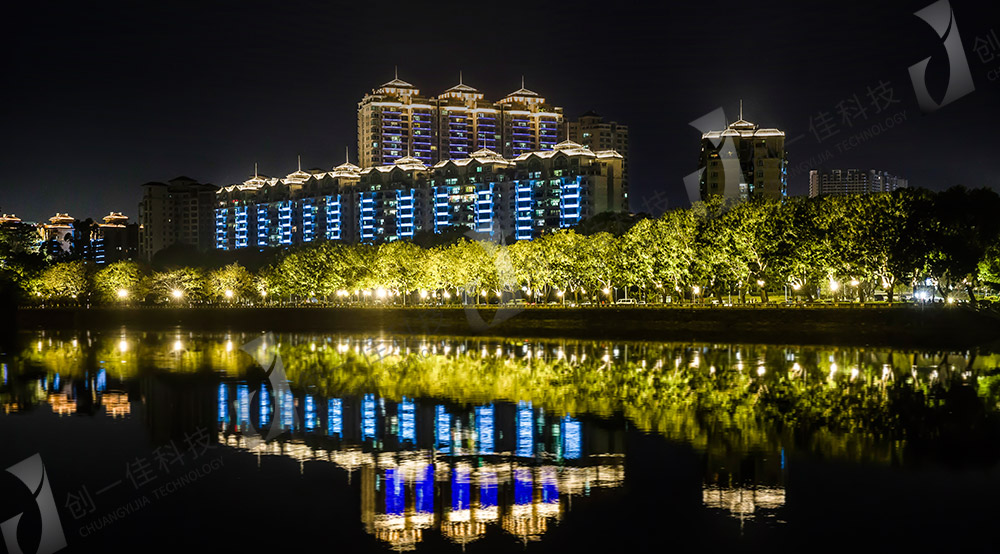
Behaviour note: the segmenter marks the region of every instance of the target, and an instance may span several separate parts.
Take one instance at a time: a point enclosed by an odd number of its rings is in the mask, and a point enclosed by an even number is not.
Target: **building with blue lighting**
[[[322,240],[338,240],[348,242],[377,242],[412,239],[420,232],[440,233],[457,228],[504,240],[529,240],[557,229],[573,227],[583,219],[607,211],[627,211],[627,194],[622,177],[623,157],[613,150],[595,151],[567,140],[548,150],[527,152],[508,159],[489,149],[480,149],[463,158],[443,161],[430,166],[413,156],[398,157],[392,164],[360,168],[346,162],[330,171],[300,169],[282,179],[256,175],[243,183],[220,189],[216,211],[216,247],[223,250],[288,246]]]
[[[523,86],[497,102],[487,100],[482,92],[459,79],[459,83],[435,97],[422,96],[417,88],[397,77],[364,95],[358,106],[358,142],[359,162],[362,167],[390,165],[399,157],[410,156],[429,166],[443,160],[467,158],[478,150],[487,149],[510,158],[529,152],[552,149],[564,136],[562,108],[549,105],[545,98]]]

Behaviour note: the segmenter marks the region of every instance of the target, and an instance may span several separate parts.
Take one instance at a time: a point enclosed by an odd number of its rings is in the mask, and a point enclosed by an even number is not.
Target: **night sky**
[[[362,95],[393,77],[393,67],[425,94],[434,95],[457,83],[458,73],[494,101],[525,84],[574,117],[590,109],[630,126],[631,210],[660,212],[667,198],[671,207],[689,205],[682,179],[697,169],[700,133],[688,123],[721,106],[732,121],[743,98],[745,119],[786,131],[791,172],[789,194],[806,194],[809,166],[879,168],[907,177],[911,185],[939,189],[958,184],[1000,188],[996,159],[1000,90],[1000,50],[980,56],[974,41],[993,30],[1000,38],[1000,20],[984,1],[951,0],[976,90],[932,113],[921,114],[907,68],[930,56],[930,91],[940,102],[950,70],[942,39],[914,13],[932,1],[910,2],[693,3],[685,8],[671,3],[435,3],[341,2],[285,3],[229,2],[23,3],[3,17],[4,65],[1,160],[4,177],[0,210],[36,221],[66,210],[78,218],[98,218],[113,209],[135,218],[143,184],[183,175],[222,186],[247,179],[257,161],[263,174],[282,176],[294,170],[299,153],[304,167],[330,168],[343,162],[345,145],[356,163],[356,108]],[[842,152],[836,145],[895,116],[897,124]],[[892,105],[875,105],[868,90],[890,89]],[[825,111],[836,127],[816,125]],[[846,124],[837,105],[850,107]]]

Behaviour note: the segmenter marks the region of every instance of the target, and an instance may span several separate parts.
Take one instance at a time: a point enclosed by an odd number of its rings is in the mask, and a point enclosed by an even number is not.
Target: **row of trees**
[[[943,297],[963,296],[975,303],[979,292],[1000,286],[1000,197],[991,190],[955,188],[939,193],[919,189],[880,194],[817,198],[795,198],[780,202],[746,202],[728,205],[716,200],[669,212],[656,219],[643,219],[619,235],[560,230],[534,240],[505,245],[462,238],[445,245],[426,248],[404,241],[370,244],[316,243],[288,250],[270,264],[253,273],[236,263],[216,269],[181,267],[154,272],[134,262],[120,262],[94,272],[81,261],[54,264],[19,281],[29,298],[115,302],[143,300],[154,302],[362,301],[402,303],[443,302],[505,302],[519,297],[532,301],[603,300],[632,295],[644,300],[736,296],[741,303],[752,293],[767,302],[769,292],[786,291],[808,301],[826,295],[846,295],[863,300],[883,289],[891,302],[898,289],[928,282]]]

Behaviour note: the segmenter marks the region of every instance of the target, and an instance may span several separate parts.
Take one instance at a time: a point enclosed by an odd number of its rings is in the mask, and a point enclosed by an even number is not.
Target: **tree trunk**
[[[971,284],[967,284],[966,289],[969,299],[969,301],[973,308],[977,308],[977,300],[974,293],[973,288]]]
[[[761,301],[763,303],[767,303],[769,300],[766,288],[764,287],[760,287]]]
[[[887,291],[887,298],[888,302],[891,306],[894,300],[894,286],[890,286]]]

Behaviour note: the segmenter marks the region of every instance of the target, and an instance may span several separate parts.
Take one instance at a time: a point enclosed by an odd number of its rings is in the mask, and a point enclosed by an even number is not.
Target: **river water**
[[[303,548],[342,551],[642,551],[792,548],[903,548],[991,551],[997,547],[991,532],[1000,485],[1000,355],[989,352],[788,345],[578,341],[376,334],[362,335],[206,333],[178,329],[22,332],[3,354],[0,425],[0,525],[8,551],[119,551],[146,548],[226,549]]]

